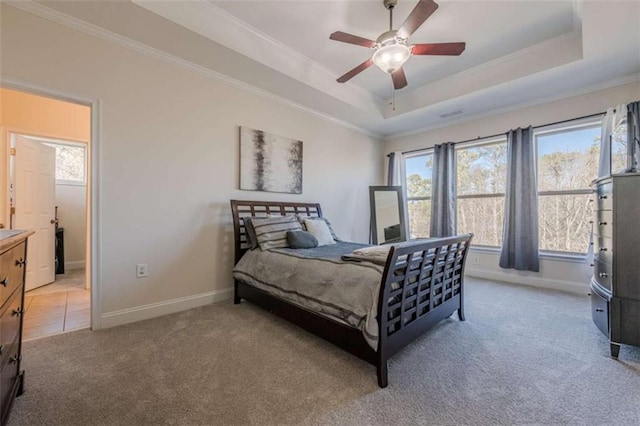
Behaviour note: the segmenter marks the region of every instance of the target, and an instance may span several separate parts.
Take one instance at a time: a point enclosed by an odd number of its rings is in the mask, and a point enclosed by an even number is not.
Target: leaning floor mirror
[[[372,241],[373,244],[380,244],[400,242],[406,240],[406,228],[402,188],[399,186],[369,186],[370,198],[371,225]]]

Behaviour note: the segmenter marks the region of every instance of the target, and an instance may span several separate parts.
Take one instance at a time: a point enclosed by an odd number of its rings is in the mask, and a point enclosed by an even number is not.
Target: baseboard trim
[[[65,270],[69,270],[84,269],[86,266],[86,261],[82,260],[78,261],[68,261],[64,263],[65,269]]]
[[[101,318],[100,327],[103,329],[148,319],[182,311],[213,303],[232,299],[233,288],[228,288],[180,298],[174,299],[106,313],[102,314]]]
[[[465,274],[469,276],[523,285],[557,290],[577,294],[585,295],[589,293],[589,286],[588,282],[583,283],[581,282],[563,281],[532,277],[518,276],[497,272],[471,268],[466,267]]]

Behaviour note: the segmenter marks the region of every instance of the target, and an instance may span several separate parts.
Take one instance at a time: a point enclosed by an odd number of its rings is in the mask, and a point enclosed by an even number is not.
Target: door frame
[[[86,264],[90,286],[91,300],[91,330],[98,330],[102,328],[101,322],[102,314],[101,258],[100,254],[101,228],[101,216],[100,207],[101,203],[100,188],[100,100],[88,98],[76,94],[59,91],[32,83],[0,75],[0,87],[16,90],[32,94],[91,107],[91,130],[90,143],[87,150],[89,170],[87,186],[88,190],[87,199],[87,208],[90,212],[87,218],[89,225],[87,237],[89,240]],[[14,133],[31,134],[20,129],[11,129],[4,127],[5,132],[9,130]],[[7,143],[7,152],[9,147]]]

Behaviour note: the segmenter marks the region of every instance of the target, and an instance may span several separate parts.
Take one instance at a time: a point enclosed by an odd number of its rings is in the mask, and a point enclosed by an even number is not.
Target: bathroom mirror
[[[373,244],[380,244],[400,242],[406,240],[406,228],[402,189],[400,186],[370,186],[371,231]]]

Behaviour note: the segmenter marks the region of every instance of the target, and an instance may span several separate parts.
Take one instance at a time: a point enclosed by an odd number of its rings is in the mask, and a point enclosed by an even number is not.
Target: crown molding
[[[131,0],[134,4],[202,36],[241,54],[253,60],[370,114],[383,115],[379,107],[384,101],[352,83],[336,85],[336,74],[303,54],[264,33],[210,2],[205,0],[194,0],[186,2],[159,2],[155,0]]]
[[[383,136],[379,134],[295,102],[288,99],[213,70],[131,39],[74,17],[57,11],[31,0],[12,0],[2,2],[4,4],[66,27],[120,46],[164,62],[196,73],[202,76],[221,82],[226,85],[297,110],[305,112],[370,137],[382,140]]]
[[[563,56],[545,64],[545,69],[551,69],[561,65],[583,59],[582,40],[582,33],[577,31],[573,30],[509,54],[461,71],[441,79],[422,86],[404,95],[396,96],[396,103],[404,104],[407,110],[392,111],[387,107],[383,112],[385,119],[392,119],[413,113],[422,108],[428,107],[443,101],[443,99],[434,99],[428,101],[430,94],[436,93],[446,86],[450,93],[465,82],[476,82],[483,81],[487,86],[468,87],[450,99],[460,96],[464,96],[484,90],[488,87],[497,86],[532,74],[522,64],[528,63],[532,65],[542,63],[547,56],[549,51],[560,51],[565,52]],[[487,81],[485,76],[500,75],[501,70],[518,66],[519,70],[513,71],[506,77],[492,81]],[[544,68],[535,72],[545,71]]]

